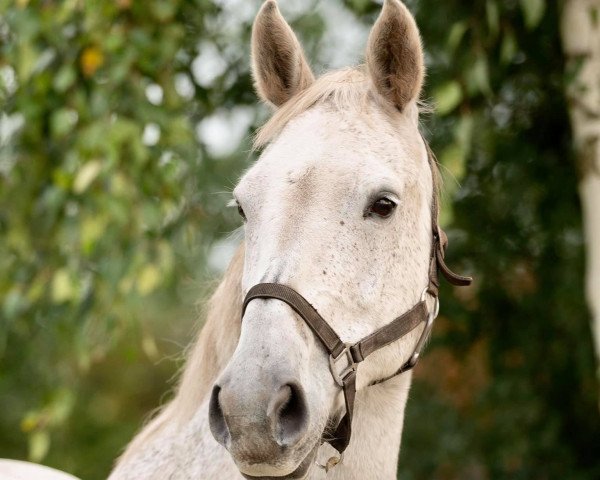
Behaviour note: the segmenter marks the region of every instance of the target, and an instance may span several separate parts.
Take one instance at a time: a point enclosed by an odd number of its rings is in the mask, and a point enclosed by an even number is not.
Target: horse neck
[[[327,477],[328,480],[356,480],[374,477],[372,472],[377,472],[377,478],[388,479],[395,479],[397,474],[397,468],[404,417],[404,413],[411,381],[411,372],[407,373],[381,384],[365,388],[357,392],[352,438],[349,446],[344,455],[343,462],[334,468]]]

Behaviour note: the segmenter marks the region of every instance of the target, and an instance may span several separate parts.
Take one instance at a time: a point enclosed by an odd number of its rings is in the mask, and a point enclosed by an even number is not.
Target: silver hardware
[[[339,386],[343,388],[343,380],[347,375],[353,371],[356,371],[356,364],[353,359],[350,349],[350,345],[346,344],[341,353],[335,358],[331,353],[329,359],[329,365],[331,373],[334,379]],[[341,370],[338,370],[337,363],[343,356],[346,359],[347,363]]]
[[[428,287],[426,287],[423,291],[421,295],[420,300],[423,301],[426,299],[427,294],[429,294],[434,300],[434,306],[433,315],[434,319],[438,316],[440,303],[439,302],[439,298],[436,296],[431,295],[428,291]]]
[[[420,337],[410,358],[406,364],[407,369],[414,367],[418,361],[424,345],[428,338],[433,326],[434,322],[438,315],[439,311],[439,299],[437,296],[433,296],[434,302],[434,308],[428,315],[427,321],[424,329]],[[429,290],[425,288],[421,296],[421,301],[424,301]]]

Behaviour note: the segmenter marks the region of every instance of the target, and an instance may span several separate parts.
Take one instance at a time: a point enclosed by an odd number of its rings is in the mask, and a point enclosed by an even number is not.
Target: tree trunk
[[[579,191],[582,205],[584,231],[586,246],[586,295],[592,318],[592,330],[598,363],[597,374],[600,381],[600,0],[566,0],[562,14],[562,33],[563,45],[567,58],[567,96],[580,177]]]

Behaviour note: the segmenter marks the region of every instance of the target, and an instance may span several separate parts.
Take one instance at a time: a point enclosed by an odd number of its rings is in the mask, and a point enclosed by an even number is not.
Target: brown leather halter
[[[471,284],[473,278],[454,274],[445,263],[444,256],[448,241],[447,237],[438,224],[439,214],[436,181],[435,157],[424,139],[434,183],[432,206],[432,244],[429,268],[429,282],[417,304],[408,311],[354,344],[345,344],[329,324],[305,298],[289,286],[275,283],[263,283],[253,286],[248,292],[244,300],[242,311],[242,319],[250,301],[259,298],[273,298],[282,301],[291,307],[309,326],[328,352],[331,372],[336,383],[343,389],[345,401],[346,413],[338,425],[329,444],[342,454],[350,442],[356,386],[357,365],[374,352],[400,339],[425,321],[425,327],[410,358],[392,375],[370,382],[368,386],[379,384],[411,369],[416,365],[425,342],[428,337],[439,309],[439,286],[438,271],[441,271],[448,282],[456,286],[466,286]],[[434,300],[434,309],[429,313],[425,298],[428,293]],[[341,359],[347,362],[342,368],[338,368],[338,363]]]

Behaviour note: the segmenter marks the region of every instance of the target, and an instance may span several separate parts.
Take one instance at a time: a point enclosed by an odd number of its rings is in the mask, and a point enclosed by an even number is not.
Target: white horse
[[[408,372],[380,385],[365,387],[373,380],[393,373],[412,353],[422,327],[370,356],[358,369],[357,392],[352,439],[341,463],[327,473],[312,460],[323,463],[332,456],[332,447],[322,442],[323,432],[344,413],[343,395],[329,372],[328,355],[311,330],[286,304],[272,299],[251,301],[241,323],[242,298],[255,283],[272,282],[289,285],[309,299],[345,342],[356,342],[416,304],[428,282],[431,241],[431,214],[434,183],[426,149],[418,129],[418,99],[424,76],[423,55],[417,26],[407,8],[397,0],[387,0],[369,38],[365,67],[332,72],[315,80],[296,37],[280,13],[274,0],[264,3],[254,23],[252,41],[253,73],[260,98],[277,108],[273,116],[257,135],[257,146],[266,148],[256,163],[245,173],[233,193],[245,222],[245,245],[236,255],[210,303],[207,322],[190,356],[175,399],[132,441],[110,479],[171,478],[237,479],[258,477],[356,479],[395,479],[405,406],[412,376]],[[225,417],[226,432],[215,432],[222,446],[211,435],[209,415]],[[211,390],[217,394],[211,410]]]
[[[304,294],[345,342],[354,343],[417,304],[430,279],[432,240],[432,210],[436,210],[435,171],[431,169],[426,146],[418,130],[418,100],[425,72],[419,32],[411,14],[399,0],[386,0],[369,38],[365,66],[329,73],[315,80],[294,33],[282,17],[274,0],[265,2],[254,23],[252,39],[253,71],[257,90],[262,99],[276,108],[273,116],[257,135],[256,146],[265,148],[259,159],[243,176],[233,194],[245,223],[245,238],[208,306],[206,323],[190,355],[174,399],[134,438],[112,472],[109,480],[168,479],[319,478],[355,480],[396,478],[404,411],[411,381],[410,371],[371,387],[370,382],[391,375],[410,357],[423,331],[422,325],[368,357],[357,369],[353,432],[342,462],[327,470],[317,467],[335,456],[328,437],[344,413],[343,394],[331,375],[327,352],[308,325],[287,304],[270,298],[251,301],[241,321],[242,300],[250,287],[262,282],[285,284]]]
[[[71,475],[43,466],[21,461],[4,459],[0,459],[0,480],[77,480],[77,478]]]

